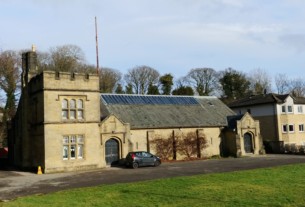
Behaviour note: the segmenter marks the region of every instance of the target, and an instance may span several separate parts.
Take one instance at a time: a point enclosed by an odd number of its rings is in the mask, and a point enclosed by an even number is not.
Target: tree
[[[108,68],[100,68],[99,73],[100,85],[100,89],[102,93],[112,93],[114,90],[116,86],[121,79],[122,78],[122,74],[118,71],[114,69]]]
[[[125,86],[125,93],[128,94],[134,94],[133,89],[133,88],[132,84],[129,84]]]
[[[156,154],[158,154],[162,160],[169,160],[169,158],[174,157],[174,148],[173,137],[171,133],[167,138],[164,138],[160,135],[155,135],[155,138],[151,141],[149,142],[153,145],[156,152]]]
[[[116,94],[124,94],[124,92],[123,88],[121,84],[118,84],[115,91]]]
[[[165,95],[170,95],[172,90],[173,82],[173,76],[170,74],[166,74],[162,76],[159,79],[160,85],[161,83],[162,94]]]
[[[277,89],[277,93],[280,94],[284,94],[289,92],[289,80],[286,74],[276,74],[274,79],[275,81],[275,85]]]
[[[5,105],[3,112],[3,116],[2,121],[4,127],[1,129],[2,131],[1,133],[2,137],[0,137],[0,142],[1,144],[6,137],[6,122],[11,119],[14,115],[16,111],[16,98],[18,91],[19,93],[20,86],[21,64],[21,60],[20,56],[17,52],[13,51],[5,51],[0,53],[0,89],[4,92],[6,96]]]
[[[172,92],[173,95],[187,95],[192,96],[194,95],[194,91],[192,87],[186,85],[186,81],[187,82],[185,77],[184,77],[182,78],[181,78],[177,80],[175,86],[176,84],[176,87]]]
[[[249,94],[249,89],[250,83],[242,72],[240,72],[231,68],[227,69],[221,73],[221,77],[219,81],[222,87],[223,93],[223,97],[227,103],[235,99],[239,99],[244,97]]]
[[[1,53],[0,54],[0,86],[1,90],[3,90],[6,95],[6,100],[4,113],[4,117],[7,119],[11,119],[15,113],[16,107],[16,96],[20,88],[21,63],[21,59],[19,54],[17,52],[13,51],[5,51]]]
[[[193,91],[192,87],[188,86],[184,86],[182,85],[178,87],[172,91],[172,94],[175,95],[187,95],[192,96],[194,95],[194,91]]]
[[[52,69],[50,65],[51,63],[51,57],[50,53],[46,52],[36,52],[37,56],[37,66],[38,72],[41,72],[45,70],[55,70],[53,67]]]
[[[253,70],[248,74],[250,83],[250,92],[251,90],[253,94],[262,94],[266,91],[271,91],[271,79],[267,72],[266,71],[259,68]]]
[[[211,94],[215,89],[217,85],[218,81],[218,77],[217,73],[214,69],[210,68],[194,68],[196,69],[192,69],[187,75],[187,79],[191,86],[193,86],[195,90],[200,96],[207,95],[211,95]]]
[[[81,48],[75,45],[62,45],[64,46],[60,46],[53,48],[51,48],[49,53],[38,53],[38,66],[43,68],[41,69],[43,70],[63,71],[66,72],[84,72],[85,58],[84,53]]]
[[[136,94],[146,94],[148,89],[149,84],[157,84],[159,76],[159,72],[156,70],[148,66],[138,66],[134,68],[128,71],[128,72],[125,76],[125,80],[127,84],[131,84]]]
[[[158,87],[159,86],[153,85],[152,83],[150,84],[149,85],[147,94],[154,95],[160,95],[160,93]]]
[[[290,82],[290,87],[289,85],[290,91],[290,92],[293,96],[298,97],[304,97],[305,95],[305,82],[304,80],[300,78],[295,78],[297,79],[292,79]]]

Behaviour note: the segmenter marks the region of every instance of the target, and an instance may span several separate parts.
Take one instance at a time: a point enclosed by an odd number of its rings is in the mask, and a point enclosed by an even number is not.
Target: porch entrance
[[[113,164],[113,163],[118,161],[119,159],[119,145],[118,141],[112,138],[107,141],[106,140],[105,147],[105,152],[106,164],[109,165]]]
[[[246,153],[252,153],[254,152],[253,148],[252,135],[250,133],[246,133],[244,136],[244,148]]]

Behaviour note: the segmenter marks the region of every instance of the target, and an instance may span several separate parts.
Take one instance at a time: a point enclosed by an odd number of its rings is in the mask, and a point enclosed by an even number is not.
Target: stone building
[[[45,173],[101,168],[108,166],[124,158],[129,151],[145,150],[153,153],[157,152],[153,143],[157,138],[166,139],[172,136],[175,140],[183,139],[184,135],[191,132],[200,137],[205,137],[207,144],[206,148],[199,150],[197,156],[206,157],[224,154],[223,152],[234,155],[258,154],[261,148],[257,139],[259,132],[258,123],[253,120],[249,114],[244,118],[239,119],[236,125],[228,126],[228,117],[236,115],[233,111],[215,97],[169,96],[131,95],[100,94],[99,87],[99,76],[94,74],[83,74],[49,71],[37,72],[36,53],[32,51],[23,54],[22,92],[16,114],[12,121],[9,139],[9,156],[12,163],[22,168],[36,168],[41,165]],[[175,150],[168,159],[185,159],[182,154]],[[250,146],[246,146],[241,139],[251,139]],[[251,150],[244,150],[245,146]],[[238,135],[239,139],[233,139]]]
[[[280,94],[269,93],[271,94],[253,95],[236,101],[228,105],[236,114],[243,114],[246,112],[250,113],[253,117],[261,123],[261,132],[265,146],[267,151],[279,153],[279,152],[290,151],[297,152],[300,150],[305,150],[305,133],[304,129],[305,119],[305,98],[299,97],[294,97],[289,94],[278,95]]]

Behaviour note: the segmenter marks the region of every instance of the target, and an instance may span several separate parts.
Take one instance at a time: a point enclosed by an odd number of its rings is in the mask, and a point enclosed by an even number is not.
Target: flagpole
[[[96,72],[98,75],[99,71],[99,61],[98,46],[98,39],[97,24],[97,19],[95,15],[95,29],[96,39],[95,37],[96,41]]]

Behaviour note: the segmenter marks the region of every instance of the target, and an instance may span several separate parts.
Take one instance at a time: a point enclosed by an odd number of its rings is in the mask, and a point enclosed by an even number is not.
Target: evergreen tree
[[[152,95],[160,95],[160,94],[159,90],[157,86],[152,84],[151,82],[148,87],[148,90],[147,94]]]
[[[170,74],[166,74],[162,76],[161,76],[159,80],[159,81],[161,84],[162,94],[165,95],[170,95],[172,90],[173,82],[173,76]]]
[[[116,89],[115,92],[117,94],[124,94],[125,93],[121,84],[118,84]]]
[[[223,93],[223,97],[225,100],[225,102],[230,102],[235,99],[239,99],[249,95],[250,89],[250,83],[248,79],[247,81],[246,75],[241,72],[238,71],[231,68],[228,68],[223,72],[221,77],[219,81],[222,87]]]
[[[173,93],[171,94],[176,95],[187,95],[192,96],[194,95],[194,91],[193,91],[192,87],[188,86],[184,86],[182,85],[171,92]]]
[[[125,86],[125,93],[128,94],[134,94],[133,91],[133,89],[132,84],[127,84],[129,85]]]

